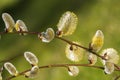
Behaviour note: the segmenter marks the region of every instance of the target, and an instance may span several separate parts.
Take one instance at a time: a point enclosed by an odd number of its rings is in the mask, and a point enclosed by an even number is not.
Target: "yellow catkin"
[[[101,30],[97,30],[93,38],[92,37],[92,41],[90,47],[93,51],[97,52],[102,48],[104,41],[104,36]]]

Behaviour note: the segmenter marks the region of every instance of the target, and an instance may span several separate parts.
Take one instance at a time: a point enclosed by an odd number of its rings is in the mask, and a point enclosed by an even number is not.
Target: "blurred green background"
[[[115,48],[119,53],[120,51],[120,36],[119,38],[120,30],[120,0],[0,0],[0,15],[5,12],[9,13],[13,17],[15,21],[19,19],[23,20],[26,24],[29,30],[30,31],[34,31],[38,32],[45,31],[48,27],[52,27],[55,31],[57,29],[56,25],[58,22],[60,17],[63,13],[67,11],[71,11],[75,13],[78,17],[79,19],[79,23],[76,30],[74,34],[64,38],[75,41],[79,41],[82,45],[87,46],[91,40],[92,37],[96,31],[96,30],[101,29],[103,32],[105,36],[105,42],[103,48],[103,49],[108,48]],[[42,43],[37,37],[37,35],[34,35],[20,36],[16,34],[10,35],[12,34],[5,34],[7,35],[2,35],[2,39],[0,41],[0,60],[8,59],[9,58],[13,56],[18,54],[22,54],[26,51],[30,51],[34,53],[39,59],[39,64],[40,66],[49,64],[68,63],[73,63],[66,58],[65,53],[65,47],[66,43],[56,39],[49,43]],[[75,77],[73,77],[69,76],[67,70],[63,68],[59,68],[41,69],[37,78],[33,79],[34,80],[114,80],[114,79],[118,74],[119,76],[119,72],[114,72],[113,74],[109,75],[105,75],[103,71],[101,70],[90,68],[83,67],[79,67],[80,71],[79,75]],[[30,64],[24,59],[23,55],[17,57],[11,61],[16,67],[20,72],[29,68],[30,68]],[[0,31],[3,31],[5,26],[3,21],[1,17],[0,19]],[[27,79],[22,76],[12,79],[15,80],[33,80],[31,79]],[[3,75],[4,78],[10,76],[7,71],[4,70]],[[84,59],[80,62],[78,63],[87,63],[87,59],[85,54]],[[96,65],[102,65],[99,59]]]

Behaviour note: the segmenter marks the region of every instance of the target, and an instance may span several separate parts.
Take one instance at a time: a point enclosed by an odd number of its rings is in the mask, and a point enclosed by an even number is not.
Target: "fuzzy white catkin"
[[[39,67],[37,66],[33,66],[31,70],[25,73],[25,76],[29,78],[35,78],[37,76],[39,69]]]
[[[104,71],[106,74],[112,74],[110,73],[114,72],[114,64],[110,62],[106,62],[104,68],[105,68]]]
[[[66,56],[68,59],[72,61],[77,62],[83,59],[83,49],[80,48],[80,47],[73,45],[72,46],[69,44],[66,45],[66,51],[65,49]],[[79,44],[78,42],[74,42],[74,43]]]
[[[97,56],[92,53],[88,53],[88,59],[91,63],[91,65],[94,65],[97,61]]]
[[[60,32],[62,33],[58,36],[62,37],[60,36],[65,36],[73,34],[73,33],[75,30],[77,26],[78,20],[77,16],[72,12],[68,11],[64,13],[60,19],[58,25],[57,23],[58,32]]]
[[[114,72],[114,64],[117,64],[119,60],[119,56],[118,53],[115,49],[111,48],[108,48],[104,50],[103,51],[101,55],[105,57],[106,60],[102,60],[102,62],[104,66],[105,69],[104,70],[106,74],[112,74],[110,73]]]
[[[21,20],[17,20],[15,26],[16,31],[19,31],[17,32],[22,31],[28,31],[27,27],[23,21]],[[26,33],[22,33],[25,35],[26,35]]]
[[[38,38],[39,38],[43,41],[41,42],[46,42],[47,43],[53,40],[55,35],[54,30],[51,28],[49,28],[45,31],[47,32],[43,32],[40,34],[38,34]]]
[[[102,60],[103,66],[107,60],[108,63],[109,62],[116,64],[117,64],[119,60],[119,56],[117,51],[115,49],[111,48],[108,48],[103,50],[101,55],[104,56],[105,56],[106,60]]]
[[[2,80],[2,75],[3,67],[1,67],[0,70],[0,80]]]
[[[14,28],[15,24],[15,22],[10,14],[6,13],[3,13],[2,16],[3,22],[4,20],[5,26],[7,28],[5,28],[8,32],[12,32]]]
[[[2,75],[0,73],[0,80],[2,80]]]
[[[69,66],[68,69],[69,67],[68,72],[70,76],[77,76],[79,73],[79,68],[75,66]]]
[[[8,62],[4,63],[5,70],[6,69],[11,75],[16,76],[18,75],[18,72],[13,64],[9,62]]]
[[[37,58],[33,53],[29,52],[25,52],[24,55],[25,58],[31,65],[36,66],[38,65],[38,59]]]

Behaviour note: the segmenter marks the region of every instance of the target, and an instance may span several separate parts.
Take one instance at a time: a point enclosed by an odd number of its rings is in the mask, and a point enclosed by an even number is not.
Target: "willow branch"
[[[103,59],[106,60],[103,56],[100,55],[95,52],[94,52],[88,48],[83,46],[70,41],[60,37],[56,36],[54,37],[58,39],[59,39],[68,43],[68,44],[77,46],[89,52],[90,52]]]
[[[39,66],[39,69],[54,68],[57,67],[63,67],[68,69],[69,66],[78,66],[89,67],[93,68],[102,69],[103,71],[104,68],[100,66],[93,66],[89,64],[49,64],[51,65]],[[20,76],[24,75],[25,73],[31,70],[32,69],[27,69],[29,70],[26,70],[22,72],[21,72],[17,75]],[[11,76],[12,77],[9,77],[5,80],[10,80],[18,76]]]
[[[63,38],[56,36],[54,37],[56,38],[63,41],[68,43],[68,44],[77,46],[87,51],[92,53],[101,58],[105,60],[105,58],[104,57],[100,55],[95,52],[94,52],[88,48],[81,45],[75,43]],[[25,31],[21,31],[19,32],[9,32],[11,33],[5,32],[0,32],[0,35],[7,34],[18,34],[22,33],[33,34],[37,35],[41,33],[39,32],[35,32]],[[9,59],[0,61],[0,63],[3,62],[9,61],[15,58],[16,57],[18,56],[14,56],[10,58]]]
[[[104,70],[104,67],[98,66],[93,66],[89,64],[49,64],[51,65],[39,66],[39,69],[53,68],[56,67],[64,67],[68,69],[69,66],[81,66],[95,68]],[[74,45],[79,47],[85,50],[94,54],[102,59],[107,60],[102,56],[100,55],[95,52],[94,52],[88,48],[81,45],[75,43],[63,38],[56,36],[54,37],[65,42],[71,45]],[[0,35],[7,34],[18,34],[22,33],[33,34],[37,35],[41,33],[39,32],[34,32],[23,31],[19,32],[13,32],[9,33],[5,32],[0,32]],[[12,57],[11,57],[8,59],[0,61],[0,63],[4,63],[4,62],[12,60],[20,55],[21,54],[17,55],[16,55]],[[31,70],[32,69],[27,69],[29,70],[26,70],[18,74],[18,75],[19,76],[23,75],[27,72]],[[13,76],[12,76],[10,77],[9,77],[5,80],[10,80],[16,77],[18,76]],[[116,71],[120,71],[120,67],[116,65],[114,66],[117,68]],[[114,80],[118,80],[116,79],[120,77],[118,77]]]

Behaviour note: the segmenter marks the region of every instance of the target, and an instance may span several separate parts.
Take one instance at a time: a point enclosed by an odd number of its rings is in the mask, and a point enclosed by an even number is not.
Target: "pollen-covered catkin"
[[[95,52],[97,52],[102,48],[104,41],[104,36],[102,31],[101,30],[97,30],[95,34],[92,39],[92,41],[90,45],[90,49]]]

